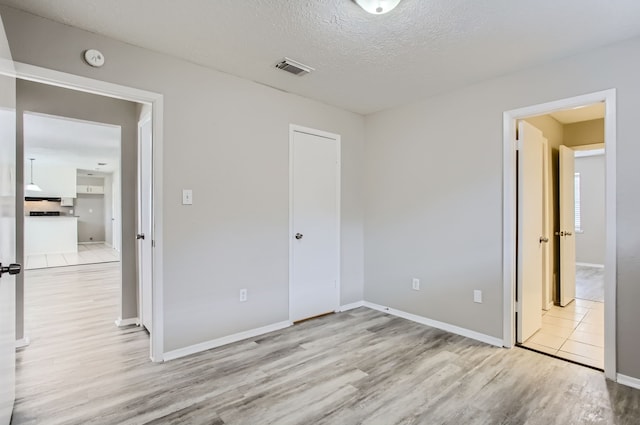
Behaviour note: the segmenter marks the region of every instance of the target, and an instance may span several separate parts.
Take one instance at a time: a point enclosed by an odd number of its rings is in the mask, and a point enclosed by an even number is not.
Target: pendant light
[[[33,182],[33,161],[36,159],[34,158],[29,158],[29,159],[31,162],[31,176],[30,183],[26,186],[26,190],[31,191],[42,191],[42,189],[37,185]]]
[[[392,10],[398,5],[401,0],[354,0],[359,6],[369,13],[378,15],[387,13]]]

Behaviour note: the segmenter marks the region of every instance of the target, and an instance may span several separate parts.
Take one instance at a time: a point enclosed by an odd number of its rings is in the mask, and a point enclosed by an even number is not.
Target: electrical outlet
[[[247,289],[241,289],[240,292],[239,298],[240,302],[246,302],[248,298],[248,294]]]
[[[420,280],[417,278],[413,278],[412,283],[412,289],[415,290],[420,290]]]
[[[475,303],[482,303],[482,291],[480,290],[474,290],[474,294],[473,299]]]

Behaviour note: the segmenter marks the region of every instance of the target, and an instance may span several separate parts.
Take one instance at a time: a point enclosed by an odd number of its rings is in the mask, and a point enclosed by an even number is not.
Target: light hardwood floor
[[[283,330],[163,364],[152,364],[148,359],[148,335],[138,327],[116,328],[113,323],[117,315],[118,269],[114,263],[27,271],[27,329],[33,343],[18,352],[17,395],[13,424],[233,424],[254,425],[457,424],[638,424],[640,420],[640,391],[606,381],[600,372],[521,349],[504,350],[365,308],[315,319]]]

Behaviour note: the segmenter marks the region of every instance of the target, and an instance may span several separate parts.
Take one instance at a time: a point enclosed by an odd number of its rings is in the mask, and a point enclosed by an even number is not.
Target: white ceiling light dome
[[[392,10],[399,4],[401,0],[353,0],[366,11],[372,14],[384,14]]]

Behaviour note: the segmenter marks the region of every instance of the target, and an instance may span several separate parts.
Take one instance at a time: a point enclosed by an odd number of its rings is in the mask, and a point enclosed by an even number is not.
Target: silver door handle
[[[550,240],[546,237],[541,236],[539,239],[540,244],[541,243],[545,242],[543,243],[548,243],[549,241]]]
[[[8,266],[3,266],[0,262],[0,277],[2,277],[2,275],[7,273],[11,275],[15,275],[20,273],[23,267],[19,264],[11,264]]]
[[[296,239],[299,240],[303,238],[303,234],[299,233],[296,233],[295,236]]]

